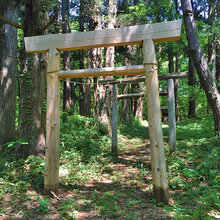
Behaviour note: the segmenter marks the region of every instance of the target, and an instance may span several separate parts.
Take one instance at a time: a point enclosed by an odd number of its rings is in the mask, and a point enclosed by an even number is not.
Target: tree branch
[[[46,25],[41,29],[41,33],[50,27],[56,19],[58,15],[59,11],[57,11]]]
[[[12,26],[16,27],[17,28],[24,29],[24,26],[22,25],[16,24],[18,23],[13,22],[1,15],[0,16],[0,20],[1,20],[6,23],[11,25]]]
[[[17,28],[23,29],[24,31],[25,27],[22,25],[20,25],[14,22],[13,22],[10,20],[1,15],[0,16],[0,20],[1,20],[6,23],[11,25],[12,26],[16,27]],[[42,33],[43,31],[49,28],[49,26],[51,26],[56,18],[58,14],[58,11],[57,11],[46,25],[42,28],[40,32]]]

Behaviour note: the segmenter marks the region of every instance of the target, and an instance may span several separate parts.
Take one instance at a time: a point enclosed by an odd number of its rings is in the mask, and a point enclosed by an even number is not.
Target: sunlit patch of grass
[[[219,195],[217,191],[219,187],[219,172],[218,168],[220,164],[219,161],[219,150],[220,142],[219,138],[214,137],[213,130],[213,125],[211,122],[211,116],[200,121],[193,119],[186,119],[177,124],[177,154],[167,156],[168,168],[168,179],[170,188],[174,190],[172,197],[174,200],[174,205],[170,208],[176,212],[174,219],[182,219],[186,218],[193,219],[212,219],[207,213],[214,209],[215,210],[219,204]],[[180,190],[182,193],[175,193],[175,190]]]
[[[167,210],[174,219],[210,219],[212,215],[216,215],[219,205],[219,152],[220,140],[213,136],[213,127],[210,116],[203,120],[191,119],[186,119],[177,123],[177,153],[168,155],[168,144],[165,145],[167,156],[167,172],[172,202],[170,206],[165,206],[161,204],[156,204],[152,197],[152,179],[150,167],[150,152],[147,127],[134,118],[131,125],[121,125],[119,133],[119,156],[117,160],[113,160],[111,153],[111,139],[104,128],[97,120],[75,115],[69,117],[68,121],[62,124],[61,129],[60,162],[60,201],[48,198],[42,195],[44,172],[44,158],[32,156],[24,160],[17,161],[11,157],[14,153],[12,147],[5,153],[0,155],[0,212],[3,216],[10,208],[15,209],[14,213],[21,217],[42,216],[46,219],[55,214],[57,219],[73,219],[82,216],[116,219],[137,219],[146,218],[153,219],[161,215],[161,207]],[[168,125],[163,125],[164,136],[168,136]],[[160,209],[159,214],[154,212]]]

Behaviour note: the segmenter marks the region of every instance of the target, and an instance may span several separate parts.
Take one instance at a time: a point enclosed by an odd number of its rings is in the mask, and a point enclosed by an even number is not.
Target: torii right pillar
[[[157,202],[162,202],[168,205],[169,201],[169,193],[167,181],[166,168],[164,148],[163,139],[162,127],[159,95],[158,82],[157,67],[155,51],[154,43],[152,39],[143,41],[143,57],[145,69],[146,81],[146,90],[148,113],[149,135],[150,139],[151,155],[151,162],[153,181],[153,190],[154,196]]]

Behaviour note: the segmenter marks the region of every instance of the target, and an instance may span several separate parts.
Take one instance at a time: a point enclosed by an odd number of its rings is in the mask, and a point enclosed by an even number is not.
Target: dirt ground
[[[37,191],[31,188],[30,188],[22,195],[7,194],[3,200],[3,204],[5,212],[4,215],[0,215],[0,220],[7,219],[25,219],[29,220],[40,219],[107,219],[162,219],[172,219],[171,215],[160,207],[155,205],[152,201],[152,181],[150,173],[142,177],[138,173],[141,165],[142,167],[150,169],[150,159],[149,140],[145,140],[143,144],[134,146],[127,143],[126,148],[121,151],[117,162],[111,165],[107,168],[99,181],[91,179],[90,181],[85,184],[78,183],[76,184],[67,186],[60,184],[59,197],[50,198],[46,204],[42,203],[43,199],[43,189]],[[102,207],[102,202],[104,207],[113,205],[118,208],[112,216],[107,213],[100,214],[99,210],[96,206]],[[74,210],[68,207],[68,199],[79,207]],[[85,203],[85,198],[93,198],[91,203]],[[108,195],[108,199],[107,204],[103,195]],[[105,210],[107,212],[112,209],[110,208]],[[111,205],[111,196],[114,196],[112,201]]]

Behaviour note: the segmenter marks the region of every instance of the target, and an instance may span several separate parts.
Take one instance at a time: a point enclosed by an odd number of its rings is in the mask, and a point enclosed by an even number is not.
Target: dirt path
[[[32,189],[27,190],[23,195],[17,196],[13,194],[8,194],[4,199],[4,204],[5,214],[0,219],[86,219],[159,219],[169,219],[171,218],[166,211],[154,204],[152,196],[152,180],[150,172],[150,163],[149,140],[145,140],[142,144],[138,143],[134,144],[135,140],[129,140],[124,136],[123,147],[117,161],[102,169],[101,177],[97,182],[97,179],[92,179],[86,183],[77,183],[65,185],[60,185],[59,197],[60,201],[55,198],[45,200],[41,192],[37,192]]]

